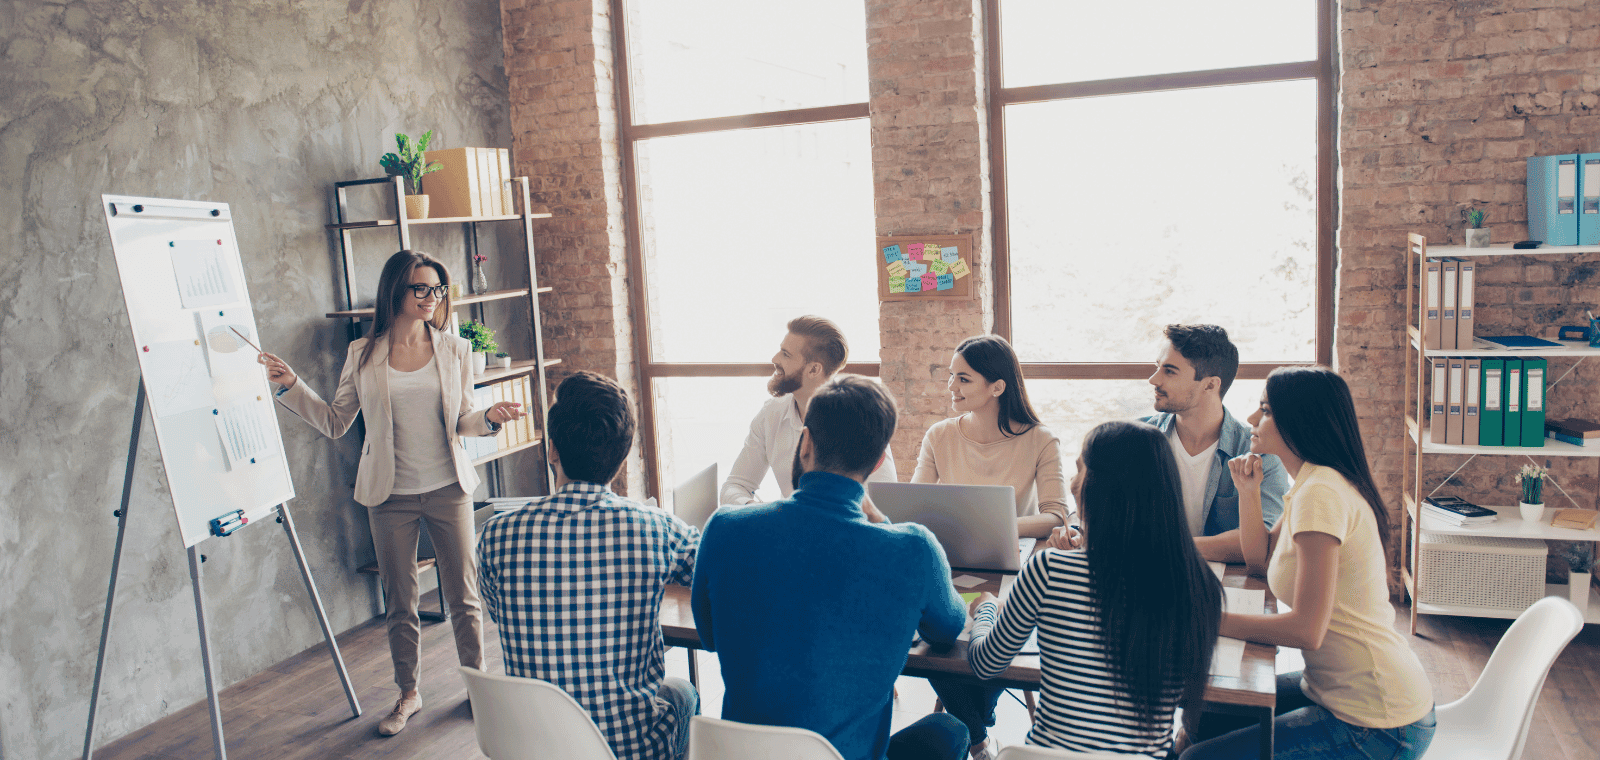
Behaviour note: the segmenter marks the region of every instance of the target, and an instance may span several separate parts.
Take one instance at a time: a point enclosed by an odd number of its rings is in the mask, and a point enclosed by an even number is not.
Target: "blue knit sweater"
[[[852,479],[828,473],[807,473],[791,498],[765,505],[719,509],[707,525],[700,544],[692,588],[692,608],[703,648],[717,652],[725,688],[722,718],[739,722],[807,728],[826,736],[847,760],[883,760],[888,745],[894,681],[903,669],[915,630],[931,643],[953,642],[965,623],[964,605],[952,584],[947,558],[932,534],[918,524],[880,525],[869,523],[860,507],[864,487]]]

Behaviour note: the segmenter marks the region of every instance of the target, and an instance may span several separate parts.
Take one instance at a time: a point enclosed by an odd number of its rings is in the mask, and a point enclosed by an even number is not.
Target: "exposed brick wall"
[[[611,22],[609,0],[582,0],[554,3],[531,0],[503,0],[501,6],[516,173],[528,176],[534,205],[551,211],[555,218],[534,223],[540,284],[556,288],[541,298],[547,356],[564,360],[551,374],[551,391],[567,373],[586,369],[617,379],[637,401],[639,392],[633,347],[632,319],[629,308]],[[638,445],[614,485],[626,494],[645,494]]]
[[[1484,210],[1495,241],[1514,241],[1526,238],[1525,161],[1527,156],[1600,150],[1600,13],[1584,0],[1480,0],[1475,2],[1344,0],[1340,37],[1342,62],[1340,271],[1337,358],[1340,370],[1352,383],[1376,476],[1392,509],[1399,510],[1404,430],[1401,421],[1405,331],[1403,250],[1407,231],[1426,235],[1431,245],[1462,245],[1462,210],[1471,205]],[[1518,257],[1484,261],[1478,271],[1478,334],[1539,333],[1548,325],[1583,324],[1582,309],[1600,305],[1599,255],[1582,257]],[[1446,490],[1500,505],[1517,501],[1511,476],[1520,460],[1481,456],[1455,477]],[[1595,393],[1600,367],[1582,366],[1550,395],[1550,415],[1598,416]],[[1595,460],[1556,460],[1554,474],[1583,506],[1592,507],[1597,480]],[[1430,456],[1424,463],[1425,494],[1464,462],[1464,457]],[[1572,366],[1571,360],[1551,360],[1552,380]],[[1551,488],[1546,503],[1566,502]]]
[[[945,372],[954,347],[966,337],[988,331],[992,324],[992,284],[987,272],[990,223],[982,11],[977,0],[867,0],[871,128],[876,224],[879,235],[974,233],[976,247],[970,262],[979,298],[972,301],[902,301],[882,303],[880,310],[882,380],[900,402],[902,414],[892,446],[902,480],[910,478],[924,431],[949,414]]]

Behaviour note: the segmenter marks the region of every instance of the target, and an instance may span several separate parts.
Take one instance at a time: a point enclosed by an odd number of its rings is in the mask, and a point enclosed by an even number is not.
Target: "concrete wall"
[[[119,495],[138,373],[98,195],[105,193],[216,200],[230,203],[263,341],[321,389],[331,390],[342,361],[346,329],[321,315],[342,305],[335,241],[328,233],[331,182],[381,174],[376,159],[392,147],[393,133],[437,130],[438,146],[510,145],[498,4],[490,0],[125,2],[28,0],[0,6],[0,338],[0,655],[0,757],[63,758],[80,753],[116,524],[111,512]],[[205,697],[189,580],[149,425],[141,445],[114,632],[102,699],[100,737],[110,740]],[[204,544],[206,584],[222,682],[232,683],[319,642],[320,634],[282,531],[270,523]],[[353,569],[372,558],[365,513],[351,498],[356,436],[330,442],[283,413],[301,534],[334,627],[342,631],[377,614],[376,588]],[[370,301],[377,265],[396,248],[389,238],[369,238],[357,283]],[[460,264],[460,234],[428,231],[413,243]],[[521,249],[514,239],[495,263],[521,278]],[[357,684],[363,692],[393,684]]]

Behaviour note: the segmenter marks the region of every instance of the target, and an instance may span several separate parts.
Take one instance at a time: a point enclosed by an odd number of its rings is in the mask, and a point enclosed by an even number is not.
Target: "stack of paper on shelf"
[[[1423,510],[1424,514],[1457,526],[1467,526],[1491,523],[1497,519],[1497,512],[1473,504],[1457,497],[1441,496],[1433,496],[1424,498]]]

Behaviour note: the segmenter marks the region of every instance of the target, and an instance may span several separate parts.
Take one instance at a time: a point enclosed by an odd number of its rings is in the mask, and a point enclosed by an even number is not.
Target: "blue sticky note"
[[[943,262],[948,265],[953,265],[960,259],[958,248],[954,246],[941,248],[940,254]]]
[[[903,258],[900,245],[894,244],[883,248],[882,251],[886,264]]]
[[[919,278],[928,273],[928,265],[924,262],[914,261],[906,264],[907,274],[908,279],[914,277]]]
[[[954,275],[948,273],[937,275],[937,290],[941,291],[953,289],[954,284]]]
[[[922,288],[922,281],[920,277],[908,277],[905,281],[905,292],[921,292]]]

